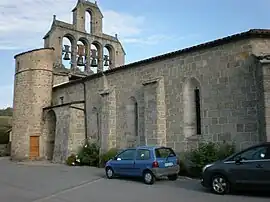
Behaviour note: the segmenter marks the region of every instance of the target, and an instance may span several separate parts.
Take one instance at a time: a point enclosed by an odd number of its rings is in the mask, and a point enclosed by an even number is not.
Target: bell
[[[70,60],[69,53],[66,52],[64,56],[63,60]]]
[[[109,62],[110,61],[106,60],[105,59],[104,66],[109,66]]]
[[[109,56],[108,55],[104,55],[104,59],[105,63],[104,61],[104,66],[109,66]]]
[[[97,50],[93,49],[91,49],[91,57],[93,58],[97,58]]]
[[[63,59],[66,60],[70,60],[69,53],[71,53],[69,49],[71,47],[68,45],[64,45],[64,47],[62,53],[65,54]]]
[[[91,62],[91,66],[93,67],[97,67],[98,65],[97,64],[97,60],[93,58]]]
[[[77,65],[80,66],[84,66],[83,57],[81,56],[79,56],[77,61]]]

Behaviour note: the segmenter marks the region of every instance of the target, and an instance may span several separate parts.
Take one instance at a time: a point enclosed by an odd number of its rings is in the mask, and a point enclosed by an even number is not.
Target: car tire
[[[178,174],[173,174],[175,175],[169,175],[168,178],[169,180],[174,181],[178,179]]]
[[[144,171],[143,176],[144,183],[150,185],[154,184],[155,180],[155,177],[152,172],[147,170],[148,171]]]
[[[221,175],[217,174],[219,175],[214,175],[212,178],[211,182],[211,186],[212,192],[214,192],[216,194],[223,195],[229,193],[230,189],[230,184],[228,180],[227,180],[225,176]]]
[[[114,172],[112,168],[111,167],[107,167],[106,170],[106,175],[108,179],[113,179],[114,177]]]

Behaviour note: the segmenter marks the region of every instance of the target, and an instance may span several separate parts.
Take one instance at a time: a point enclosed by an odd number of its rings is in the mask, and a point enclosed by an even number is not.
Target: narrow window
[[[139,103],[135,102],[135,107],[134,111],[135,119],[135,124],[134,122],[135,126],[135,136],[136,136],[140,135],[138,133],[138,104]]]
[[[201,134],[201,116],[200,111],[201,111],[200,107],[201,109],[200,102],[200,92],[198,88],[197,88],[194,90],[195,94],[195,99],[196,115],[196,122],[197,134]]]
[[[64,104],[64,99],[63,101],[64,97],[62,95],[60,98],[60,103],[61,105]]]

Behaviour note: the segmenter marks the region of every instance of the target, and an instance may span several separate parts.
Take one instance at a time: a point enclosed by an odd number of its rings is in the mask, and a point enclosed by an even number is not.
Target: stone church
[[[79,146],[83,144],[86,138],[99,144],[102,152],[112,148],[122,148],[140,145],[167,145],[179,152],[195,147],[201,141],[232,142],[240,149],[264,141],[270,141],[270,30],[255,29],[184,49],[125,65],[125,52],[117,36],[111,36],[104,33],[102,24],[103,16],[97,4],[83,0],[78,0],[77,4],[73,10],[73,24],[60,21],[54,16],[50,30],[44,37],[44,48],[29,51],[15,55],[16,67],[14,86],[14,111],[13,118],[11,158],[16,159],[47,159],[56,162],[64,162],[69,155],[76,152]],[[70,43],[64,43],[64,38],[68,39]],[[90,16],[90,20],[86,22],[86,16]],[[87,26],[91,31],[85,30]]]

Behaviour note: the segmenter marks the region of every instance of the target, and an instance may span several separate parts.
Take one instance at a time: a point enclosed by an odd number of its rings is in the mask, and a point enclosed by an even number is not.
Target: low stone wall
[[[7,156],[11,155],[10,154],[10,144],[0,144],[0,157]]]

